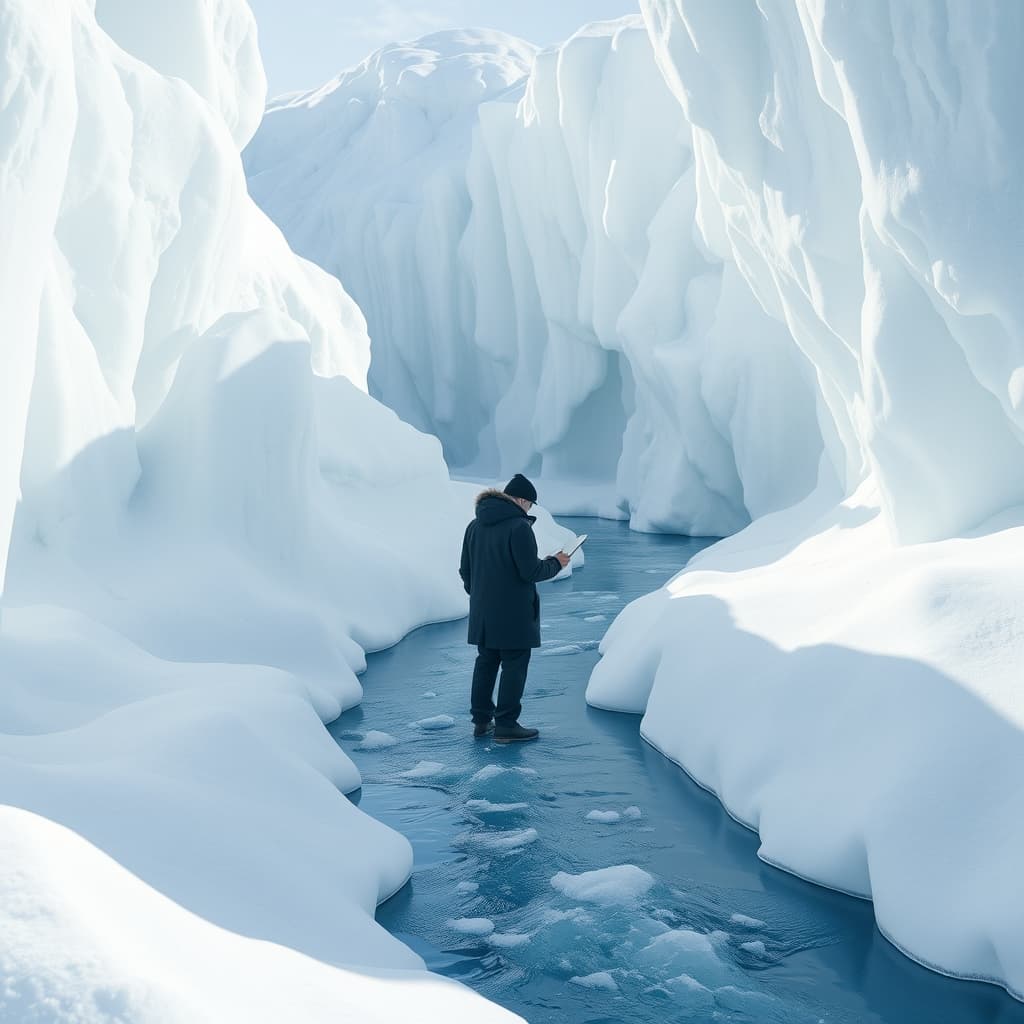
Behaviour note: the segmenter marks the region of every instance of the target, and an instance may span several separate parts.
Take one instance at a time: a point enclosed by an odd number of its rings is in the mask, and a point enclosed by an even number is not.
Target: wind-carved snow
[[[722,535],[804,496],[814,486],[822,444],[815,418],[814,374],[781,325],[764,313],[731,262],[710,258],[693,229],[697,190],[690,126],[656,66],[643,22],[629,18],[584,29],[563,46],[537,55],[518,41],[488,33],[441,33],[409,46],[389,48],[315,92],[273,103],[245,157],[251,190],[299,252],[339,275],[366,313],[375,345],[369,386],[408,421],[441,437],[449,463],[473,474],[499,478],[526,468],[540,476],[557,507],[618,515],[626,507],[636,527]],[[635,97],[642,97],[646,116],[636,117]]]
[[[408,1000],[373,978],[329,965],[405,969],[415,981],[417,1018],[510,1017],[423,972],[420,959],[373,922],[374,906],[404,883],[413,862],[407,841],[359,812],[341,793],[360,784],[356,769],[321,726],[359,699],[365,648],[386,646],[423,621],[464,613],[466,600],[450,566],[469,507],[450,486],[437,441],[416,433],[364,393],[369,347],[363,316],[334,279],[292,254],[280,233],[250,201],[238,153],[260,121],[265,91],[252,16],[242,0],[169,5],[150,0],[63,4],[10,0],[0,7],[0,229],[6,254],[0,286],[4,338],[0,385],[0,761],[0,845],[3,851],[0,1018],[113,1016],[132,1021],[386,1019],[408,1016]],[[410,493],[421,507],[411,519],[405,512]]]

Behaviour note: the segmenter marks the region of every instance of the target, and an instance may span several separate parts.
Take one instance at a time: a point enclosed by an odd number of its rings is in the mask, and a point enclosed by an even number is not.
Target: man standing
[[[536,518],[527,514],[538,497],[533,484],[518,473],[502,491],[486,490],[477,498],[475,519],[466,528],[459,572],[470,599],[468,642],[479,648],[472,681],[471,708],[475,737],[483,737],[494,727],[494,742],[505,743],[537,739],[539,730],[521,727],[518,721],[531,652],[541,646],[538,596],[535,583],[553,578],[570,562],[564,551],[540,560],[532,526]],[[496,710],[492,699],[499,666],[502,670]]]

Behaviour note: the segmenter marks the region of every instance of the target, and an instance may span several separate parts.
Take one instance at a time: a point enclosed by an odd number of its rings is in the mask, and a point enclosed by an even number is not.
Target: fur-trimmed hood
[[[536,521],[536,517],[528,515],[522,507],[510,496],[497,488],[489,488],[480,493],[476,499],[476,519],[483,525],[488,525],[521,515],[532,524]]]

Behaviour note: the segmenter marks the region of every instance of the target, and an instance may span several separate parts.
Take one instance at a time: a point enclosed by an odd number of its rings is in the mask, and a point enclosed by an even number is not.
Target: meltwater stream
[[[415,870],[409,885],[378,909],[378,921],[418,951],[432,970],[459,980],[536,1024],[714,1021],[801,1024],[882,1022],[895,1024],[1024,1024],[1024,1006],[991,986],[942,978],[905,959],[875,930],[870,904],[810,885],[759,862],[757,837],[731,820],[716,801],[638,737],[639,717],[589,709],[583,695],[602,634],[623,604],[669,579],[704,543],[683,538],[632,534],[623,524],[585,520],[566,523],[589,534],[586,566],[569,580],[541,587],[543,646],[532,662],[522,721],[543,733],[538,743],[503,746],[471,739],[467,707],[474,650],[465,644],[465,622],[425,627],[369,662],[363,704],[334,723],[333,732],[361,769],[365,786],[354,797],[362,808],[406,835],[415,848]]]

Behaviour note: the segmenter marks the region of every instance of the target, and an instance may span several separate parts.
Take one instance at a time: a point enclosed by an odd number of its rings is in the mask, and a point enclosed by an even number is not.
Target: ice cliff
[[[293,255],[280,233],[249,199],[239,153],[260,120],[266,91],[252,16],[242,0],[164,4],[154,0],[8,0],[0,5],[0,306],[4,327],[0,399],[0,763],[0,845],[5,863],[0,914],[0,1016],[5,1020],[334,1020],[339,1012],[368,1021],[408,1016],[413,987],[417,1019],[508,1016],[460,988],[427,979],[418,958],[373,923],[374,905],[402,884],[412,865],[407,841],[363,815],[340,792],[358,785],[358,774],[321,725],[359,699],[363,648],[384,646],[426,619],[460,615],[466,603],[450,565],[465,510],[452,492],[438,442],[413,431],[364,393],[369,343],[362,314],[334,279]],[[402,512],[411,488],[423,502],[414,521]]]
[[[822,443],[816,420],[812,369],[779,323],[763,312],[732,263],[714,257],[694,229],[697,177],[691,127],[655,63],[647,32],[638,17],[583,29],[562,47],[536,55],[518,41],[481,32],[440,33],[410,46],[390,46],[316,92],[275,101],[245,156],[252,194],[283,229],[296,250],[340,276],[367,316],[374,345],[369,387],[410,422],[441,437],[449,464],[472,474],[499,476],[524,469],[570,486],[562,505],[618,515],[627,510],[637,528],[719,535],[805,496],[815,483]]]
[[[635,527],[736,535],[705,553],[669,586],[628,608],[609,631],[587,698],[601,706],[646,712],[643,733],[761,834],[765,859],[816,881],[874,899],[880,928],[909,954],[942,971],[994,981],[1024,995],[1024,938],[1017,866],[1024,851],[1024,710],[1018,671],[1024,646],[1022,437],[1024,153],[1018,128],[1024,9],[1013,3],[842,3],[837,0],[644,0],[640,18],[586,28],[561,47],[539,53],[528,71],[501,53],[502,91],[475,88],[474,53],[492,62],[493,41],[439,36],[374,59],[406,61],[411,100],[369,63],[315,93],[274,104],[245,158],[253,192],[301,251],[351,282],[374,337],[370,386],[415,423],[438,434],[452,463],[472,471],[528,467],[576,487],[576,506],[630,514]],[[380,142],[381,128],[411,105],[424,128],[415,153],[419,181],[443,167],[443,196],[402,179],[405,155]],[[338,146],[324,144],[339,109],[361,111],[362,127]],[[480,103],[440,126],[435,116],[456,84]],[[291,212],[302,202],[320,210],[299,229]]]

